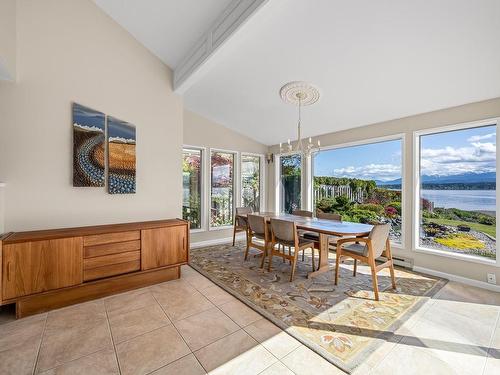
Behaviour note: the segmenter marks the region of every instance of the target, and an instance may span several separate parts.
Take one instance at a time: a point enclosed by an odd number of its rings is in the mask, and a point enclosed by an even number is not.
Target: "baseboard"
[[[194,242],[190,242],[190,249],[200,248],[203,247],[216,245],[228,243],[232,243],[232,237],[228,237],[224,238],[221,238],[217,239]],[[236,236],[236,240],[239,241],[243,240],[245,236],[244,234],[237,234]]]
[[[464,284],[480,288],[490,290],[496,292],[500,292],[500,285],[495,285],[482,281],[467,278],[460,276],[455,275],[429,269],[417,266],[414,266],[413,269],[414,271],[423,273],[447,279],[453,281],[459,282]]]

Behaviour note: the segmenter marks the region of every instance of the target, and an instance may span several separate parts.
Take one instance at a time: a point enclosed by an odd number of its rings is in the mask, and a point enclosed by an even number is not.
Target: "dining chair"
[[[292,215],[294,215],[306,217],[313,217],[313,213],[312,211],[302,210],[293,210],[292,213]]]
[[[232,245],[235,246],[235,237],[237,232],[241,232],[243,231],[247,232],[247,219],[243,217],[242,217],[238,215],[243,215],[248,214],[253,212],[253,209],[250,207],[237,207],[236,210],[236,214],[234,222],[233,237]]]
[[[293,215],[312,218],[313,217],[313,213],[312,211],[304,210],[293,210],[292,212],[292,216]],[[300,230],[298,230],[298,233],[299,237],[304,237],[304,233],[306,233],[306,231]],[[305,250],[302,250],[302,261],[305,261]],[[312,256],[314,259],[314,248],[312,251]]]
[[[247,217],[248,228],[247,241],[247,245],[244,258],[245,262],[247,260],[250,247],[254,248],[262,252],[261,268],[263,268],[265,259],[272,242],[270,229],[265,217],[257,215],[248,214]]]
[[[319,249],[319,233],[315,232],[305,232],[302,236],[306,239],[314,241],[315,249],[318,249],[319,256],[319,260],[318,265],[321,264],[321,252]],[[341,215],[336,213],[326,213],[317,211],[316,216],[319,219],[326,220],[330,220],[340,222],[342,219]],[[337,240],[342,237],[332,235],[328,236],[329,244],[329,250],[335,250],[337,242]]]
[[[338,285],[339,270],[340,262],[342,257],[354,258],[354,265],[353,276],[356,276],[357,260],[367,263],[371,269],[372,280],[375,300],[379,301],[379,294],[377,277],[377,273],[384,268],[389,267],[392,284],[392,288],[396,289],[395,275],[393,261],[390,246],[389,234],[391,226],[390,224],[375,224],[368,237],[344,238],[337,240],[335,273],[335,285]],[[382,255],[386,256],[387,261],[379,265],[376,264],[375,260]]]
[[[295,273],[297,258],[299,252],[308,248],[314,249],[314,242],[298,237],[296,222],[271,218],[271,225],[272,241],[269,253],[269,260],[268,271],[271,271],[272,263],[272,256],[278,256],[284,259],[288,259],[291,264],[291,269],[290,282],[293,281]],[[312,270],[315,271],[314,256],[312,258]],[[285,253],[286,247],[288,247],[288,254]],[[279,251],[282,247],[283,252]],[[276,250],[276,243],[278,247]],[[293,255],[292,252],[292,247],[293,249]]]

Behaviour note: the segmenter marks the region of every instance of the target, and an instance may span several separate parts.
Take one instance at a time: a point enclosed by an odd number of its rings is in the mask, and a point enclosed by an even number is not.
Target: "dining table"
[[[297,229],[318,233],[319,261],[319,267],[314,271],[308,273],[308,278],[314,277],[330,270],[328,260],[330,240],[329,239],[330,236],[344,237],[364,237],[368,236],[373,227],[372,225],[345,221],[340,221],[300,216],[286,213],[266,212],[255,212],[251,215],[257,215],[265,217],[267,222],[274,218],[296,222]],[[247,214],[236,215],[242,218],[246,218]]]

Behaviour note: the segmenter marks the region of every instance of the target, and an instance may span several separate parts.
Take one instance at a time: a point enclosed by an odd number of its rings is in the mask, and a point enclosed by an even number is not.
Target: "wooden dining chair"
[[[272,256],[278,256],[284,259],[290,260],[291,268],[290,282],[293,281],[295,273],[297,258],[299,252],[308,248],[313,249],[314,245],[313,241],[306,240],[298,236],[296,223],[291,221],[271,218],[271,225],[272,241],[269,253],[269,260],[268,271],[271,271],[272,261]],[[312,270],[315,271],[314,256],[312,258]],[[285,251],[288,246],[288,255]],[[279,251],[282,247],[283,252]],[[276,249],[276,244],[279,247]]]
[[[313,217],[313,213],[312,211],[302,210],[293,210],[292,213],[292,215],[294,215],[306,217]]]
[[[315,232],[305,232],[302,236],[306,239],[314,241],[315,249],[318,249],[319,256],[319,260],[318,265],[321,264],[321,252],[319,249],[319,233]],[[341,215],[336,213],[326,213],[317,211],[316,216],[318,219],[327,220],[338,221],[338,222],[342,220]],[[335,250],[337,244],[337,240],[342,237],[332,235],[328,237],[329,243],[329,250]]]
[[[272,243],[271,239],[271,235],[270,228],[267,222],[265,217],[257,215],[248,214],[247,217],[248,230],[247,239],[247,245],[244,258],[245,262],[247,260],[249,251],[250,248],[254,248],[262,252],[261,268],[263,268],[266,255],[268,255],[269,249]]]
[[[293,210],[292,212],[292,216],[293,215],[312,218],[313,217],[313,213],[312,211],[304,210]],[[298,230],[298,236],[304,238],[304,233],[306,233],[306,232],[302,230]],[[305,250],[306,249],[302,250],[302,261],[305,261]],[[314,257],[314,248],[312,251],[312,257]]]
[[[253,209],[250,207],[237,207],[236,210],[236,214],[234,222],[233,234],[233,238],[232,245],[235,246],[235,237],[237,232],[241,232],[243,231],[247,232],[247,219],[237,215],[243,215],[248,214],[253,212]]]
[[[389,267],[393,289],[396,289],[395,275],[393,262],[390,245],[389,235],[391,224],[375,224],[368,237],[344,238],[337,240],[335,273],[335,285],[338,285],[339,269],[341,258],[344,257],[354,258],[354,265],[353,276],[356,276],[357,260],[367,263],[371,269],[373,287],[375,300],[379,301],[379,294],[377,277],[377,273],[384,268]],[[378,266],[374,260],[383,255],[387,258],[387,261]]]

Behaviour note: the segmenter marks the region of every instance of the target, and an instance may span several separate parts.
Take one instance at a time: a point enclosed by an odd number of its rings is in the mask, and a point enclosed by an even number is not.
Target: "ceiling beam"
[[[181,61],[174,71],[173,87],[175,92],[182,95],[209,69],[209,63],[221,48],[262,6],[266,4],[269,0],[233,0],[213,24],[195,44]]]

